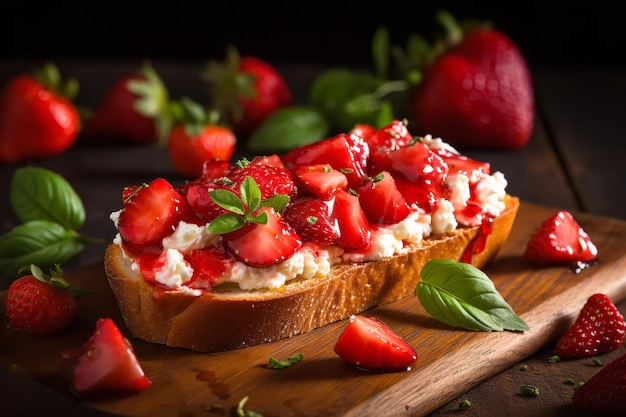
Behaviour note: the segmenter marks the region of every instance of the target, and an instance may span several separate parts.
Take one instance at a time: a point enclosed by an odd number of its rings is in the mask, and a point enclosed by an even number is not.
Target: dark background
[[[624,66],[624,33],[621,14],[617,9],[618,2],[563,2],[529,1],[523,2],[497,1],[405,1],[381,0],[374,2],[344,2],[338,1],[299,1],[247,2],[233,1],[225,5],[214,1],[116,2],[90,2],[91,6],[82,6],[64,2],[51,2],[47,4],[15,5],[5,1],[0,8],[0,59],[22,58],[47,59],[167,59],[197,61],[223,56],[225,45],[234,44],[243,53],[256,55],[269,61],[304,63],[310,62],[337,65],[367,64],[371,63],[370,42],[376,28],[383,26],[389,28],[393,44],[404,45],[409,33],[418,33],[429,38],[439,28],[434,19],[435,11],[442,8],[451,12],[458,18],[474,18],[491,21],[495,27],[504,31],[516,42],[532,66],[549,65],[595,65]]]

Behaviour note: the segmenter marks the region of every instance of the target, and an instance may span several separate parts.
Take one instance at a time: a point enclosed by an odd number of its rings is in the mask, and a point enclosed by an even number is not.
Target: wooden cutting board
[[[362,313],[382,318],[418,351],[418,359],[410,371],[387,373],[364,372],[344,363],[333,352],[334,344],[346,322],[334,323],[306,334],[277,342],[226,352],[207,354],[175,349],[131,339],[144,370],[153,383],[148,389],[136,394],[86,399],[75,398],[68,389],[73,361],[60,358],[60,350],[80,346],[91,334],[97,317],[112,317],[125,333],[129,334],[123,323],[100,263],[69,273],[67,279],[93,291],[92,295],[82,299],[78,318],[66,332],[55,337],[42,339],[12,331],[3,324],[0,328],[0,365],[6,372],[18,374],[36,382],[42,395],[51,391],[67,400],[62,403],[70,409],[99,410],[131,416],[197,416],[230,415],[244,397],[249,397],[244,407],[265,416],[362,416],[401,415],[422,416],[436,409],[463,392],[555,341],[569,326],[590,294],[602,292],[617,303],[626,298],[626,221],[581,214],[574,215],[599,248],[599,260],[595,265],[578,272],[566,267],[531,269],[521,256],[530,235],[541,222],[557,209],[523,203],[508,241],[496,260],[484,270],[493,280],[497,289],[518,314],[529,324],[531,330],[525,333],[503,332],[471,332],[450,328],[429,317],[415,296]],[[270,357],[282,359],[303,352],[304,362],[284,370],[274,370],[266,367]],[[36,399],[39,392],[29,392],[27,398]],[[41,410],[45,411],[49,403],[41,403]]]

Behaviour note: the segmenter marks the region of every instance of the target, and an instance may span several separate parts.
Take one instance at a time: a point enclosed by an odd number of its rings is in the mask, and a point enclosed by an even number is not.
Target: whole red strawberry
[[[416,124],[416,129],[423,134],[430,134],[441,137],[454,146],[461,148],[490,149],[514,149],[524,147],[532,134],[535,108],[531,73],[523,55],[515,43],[503,32],[490,28],[475,28],[451,40],[452,46],[425,67],[422,79],[415,91],[410,104],[410,115]],[[447,14],[439,14],[447,20],[447,29],[457,23]],[[456,31],[450,32],[456,35],[460,32]]]
[[[562,210],[547,218],[535,231],[528,242],[523,257],[529,262],[536,265],[559,264],[575,263],[580,262],[586,263],[595,260],[598,254],[597,248],[588,235],[576,221],[570,212]]]
[[[78,84],[75,79],[61,80],[57,66],[47,62],[35,75],[19,75],[8,81],[0,95],[0,163],[10,163],[57,155],[69,149],[77,138],[80,128],[80,118],[77,110],[71,101],[78,93]]]
[[[192,100],[186,98],[176,102],[170,103],[173,127],[169,134],[167,146],[170,160],[177,173],[184,178],[193,179],[200,177],[203,173],[203,166],[206,161],[229,161],[234,152],[236,144],[236,138],[231,129],[218,123],[219,113],[208,111]]]
[[[11,327],[21,331],[38,335],[48,335],[59,331],[66,327],[74,318],[76,309],[75,296],[85,294],[80,288],[70,285],[63,277],[63,273],[58,265],[51,271],[50,275],[46,274],[38,267],[33,264],[28,267],[30,274],[21,277],[12,282],[7,291],[6,304],[6,311]]]
[[[626,336],[626,326],[623,316],[609,298],[603,294],[593,294],[586,302],[574,323],[562,337],[557,341],[556,354],[565,358],[576,358],[587,357],[616,350],[623,344]]]
[[[618,416],[623,416],[626,409],[626,354],[624,354],[607,364],[602,368],[584,384],[575,391],[572,398],[573,404],[576,406],[594,413],[602,413],[603,415]]]
[[[152,66],[146,63],[135,73],[121,77],[111,85],[91,116],[87,118],[81,137],[103,140],[117,140],[138,143],[155,143],[169,130],[168,97],[168,92],[162,80]]]
[[[284,79],[275,67],[260,58],[252,56],[240,56],[237,50],[231,47],[228,51],[228,55],[225,61],[221,62],[213,61],[208,63],[202,75],[204,81],[209,84],[213,106],[221,112],[228,115],[234,131],[238,136],[248,136],[255,130],[258,125],[277,110],[291,104],[292,100],[291,92]]]

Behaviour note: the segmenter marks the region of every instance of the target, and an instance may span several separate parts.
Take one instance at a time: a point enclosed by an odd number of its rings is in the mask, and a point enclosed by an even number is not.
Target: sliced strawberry
[[[227,175],[231,171],[233,167],[231,163],[225,160],[219,159],[210,159],[203,162],[201,177],[204,181],[209,181],[223,177]]]
[[[336,244],[346,250],[360,250],[369,248],[372,242],[372,229],[362,208],[359,202],[359,198],[345,190],[338,190],[334,195],[334,202],[331,217],[336,223],[339,229],[339,237]]]
[[[292,172],[288,169],[275,166],[258,164],[260,165],[246,165],[248,166],[233,169],[227,176],[232,182],[231,189],[235,194],[239,195],[239,191],[241,184],[245,178],[249,176],[255,181],[261,192],[261,199],[265,199],[273,196],[277,194],[283,194],[293,198],[295,190]]]
[[[376,171],[386,170],[396,177],[400,174],[410,181],[421,182],[428,185],[435,184],[442,184],[445,177],[448,173],[448,167],[444,160],[434,152],[425,144],[416,140],[411,145],[405,146],[401,146],[396,149],[390,150],[379,150],[371,153],[371,162]]]
[[[111,392],[117,392],[140,391],[150,386],[151,382],[146,376],[129,342],[120,331],[112,319],[107,318],[97,320],[94,332],[83,348],[82,354],[79,358],[73,373],[72,385],[75,391],[80,394],[85,394]]]
[[[203,221],[208,222],[212,220],[216,217],[227,211],[214,202],[209,195],[210,191],[218,189],[227,189],[234,192],[231,188],[218,179],[211,181],[205,181],[201,179],[196,181],[186,183],[177,189],[181,194],[194,214]]]
[[[445,195],[446,191],[444,183],[434,183],[434,184],[423,181],[412,181],[405,178],[401,175],[395,174],[394,179],[395,183],[400,192],[409,204],[414,204],[423,209],[426,213],[430,213],[434,211],[440,198]]]
[[[188,287],[206,290],[210,290],[215,282],[219,282],[225,272],[230,269],[234,259],[230,254],[225,251],[223,247],[210,247],[191,251],[189,255],[189,262],[194,271],[191,281],[187,285]]]
[[[124,243],[130,250],[139,251],[149,248],[159,248],[163,238],[171,234],[182,219],[190,219],[191,215],[187,203],[175,188],[169,182],[162,178],[156,178],[148,184],[140,187],[124,201],[118,222],[118,230]]]
[[[263,156],[256,156],[251,160],[249,165],[266,165],[278,167],[283,168],[285,167],[279,155],[275,154]]]
[[[302,246],[302,240],[295,232],[276,212],[273,208],[265,207],[258,210],[267,213],[268,219],[266,225],[252,222],[247,223],[241,228],[223,235],[224,245],[237,259],[249,265],[259,267],[269,266],[283,261],[291,257]]]
[[[294,173],[298,179],[300,184],[308,190],[312,194],[323,199],[330,199],[335,191],[339,189],[346,189],[348,185],[347,177],[341,172],[334,169],[328,164],[320,164],[316,165],[301,165],[294,168]]]
[[[339,235],[338,229],[330,217],[330,210],[329,206],[330,202],[326,202],[314,197],[305,197],[296,200],[288,205],[283,212],[283,218],[296,232],[304,241],[316,243],[322,245],[331,245],[335,243]]]
[[[620,347],[626,338],[626,324],[621,313],[609,298],[603,294],[593,294],[586,302],[574,323],[562,337],[557,341],[556,352],[560,357],[571,358],[589,357],[595,355],[612,351]]]
[[[334,347],[335,353],[346,362],[368,370],[397,370],[409,368],[418,359],[415,350],[381,320],[374,317],[352,316],[343,332],[339,337]]]
[[[385,152],[392,151],[401,147],[407,146],[414,141],[413,135],[408,130],[406,126],[402,121],[394,120],[389,124],[377,130],[372,134],[365,138],[369,146],[371,152]]]
[[[572,397],[572,401],[575,406],[587,410],[595,414],[600,414],[608,416],[622,416],[626,407],[626,353],[605,365],[585,383],[578,388],[574,393]]]
[[[348,180],[350,186],[355,186],[361,183],[365,179],[367,163],[369,156],[369,147],[363,138],[356,135],[345,134],[341,134],[334,137],[302,146],[291,151],[286,154],[282,158],[286,167],[293,168],[304,165],[328,164],[337,170],[345,174]]]
[[[487,162],[482,162],[463,155],[452,153],[443,149],[440,149],[435,151],[443,160],[448,166],[448,175],[459,174],[464,174],[470,179],[479,177],[482,174],[490,175],[490,164]],[[480,175],[472,175],[477,172]]]
[[[588,235],[576,221],[571,213],[561,210],[548,218],[537,228],[531,237],[524,252],[524,258],[533,265],[562,264],[594,261],[597,257],[598,251]]]
[[[405,219],[409,214],[411,210],[406,200],[397,187],[391,174],[383,171],[374,178],[370,178],[356,190],[359,196],[359,202],[368,219],[373,223],[384,224],[390,224],[397,223]]]
[[[350,130],[349,134],[354,134],[366,140],[366,142],[370,142],[367,140],[369,139],[376,133],[376,129],[372,126],[367,124],[357,124]]]

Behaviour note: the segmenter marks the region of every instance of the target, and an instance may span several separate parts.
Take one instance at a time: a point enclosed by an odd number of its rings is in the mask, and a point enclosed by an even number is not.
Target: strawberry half
[[[291,257],[302,246],[302,241],[292,228],[284,222],[280,215],[272,207],[261,207],[257,213],[267,212],[267,223],[263,224],[251,222],[247,223],[238,230],[224,234],[223,239],[225,247],[239,260],[251,266],[261,267],[268,266],[281,262]]]
[[[330,210],[329,203],[315,197],[304,197],[294,201],[287,206],[282,213],[285,220],[298,234],[304,241],[316,243],[324,246],[333,244],[337,241],[339,234],[338,230],[330,216]]]
[[[605,294],[593,294],[586,302],[574,323],[562,337],[557,341],[556,354],[565,358],[576,358],[587,357],[616,350],[623,344],[626,336],[626,325],[622,315],[610,299]]]
[[[626,354],[624,354],[607,364],[602,368],[584,384],[575,391],[572,398],[573,404],[576,406],[594,413],[601,413],[608,416],[623,416],[626,409]]]
[[[531,237],[524,252],[524,258],[529,262],[536,265],[587,262],[597,259],[598,251],[588,235],[568,211],[561,210],[544,221],[536,230]]]
[[[159,248],[163,238],[171,234],[180,221],[184,219],[188,220],[191,216],[186,202],[176,189],[166,180],[162,178],[156,178],[146,185],[139,187],[125,199],[118,221],[118,230],[125,246],[129,249],[139,251],[152,248]]]
[[[381,320],[374,317],[351,316],[347,325],[334,346],[335,353],[346,362],[368,370],[396,370],[405,369],[413,364],[417,358],[415,350]]]
[[[319,164],[315,165],[304,165],[294,168],[294,172],[301,185],[312,194],[323,199],[330,199],[335,191],[339,189],[346,189],[348,185],[347,177],[341,172],[332,168],[329,164]]]
[[[151,381],[146,377],[130,343],[124,336],[111,318],[102,318],[97,321],[93,334],[83,347],[82,351],[74,370],[72,384],[75,391],[80,394],[85,394],[109,392],[123,392],[143,390],[151,385]]]
[[[370,178],[356,190],[359,196],[359,201],[366,216],[372,223],[385,224],[392,224],[397,223],[405,219],[410,214],[410,208],[407,202],[400,192],[396,185],[392,175],[387,172],[383,171],[374,178]]]

